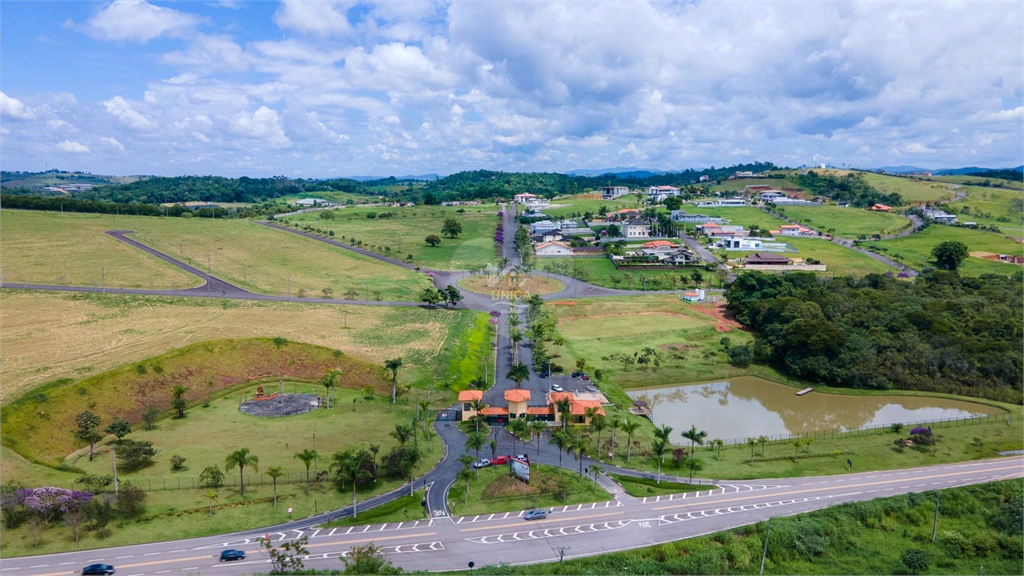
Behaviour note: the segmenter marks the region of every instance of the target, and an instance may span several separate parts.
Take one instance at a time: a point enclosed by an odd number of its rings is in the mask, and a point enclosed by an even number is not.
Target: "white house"
[[[925,216],[939,223],[946,224],[956,223],[957,215],[950,214],[941,209],[933,208],[925,208],[924,211]]]
[[[719,243],[722,247],[728,250],[761,250],[764,242],[763,238],[751,237],[725,237],[720,240]]]
[[[561,242],[547,242],[537,245],[535,248],[535,252],[538,257],[572,256],[573,252],[572,248],[568,245]]]
[[[294,204],[301,207],[308,207],[323,206],[327,205],[327,202],[321,199],[305,198],[303,199],[297,200]]]
[[[561,224],[550,220],[541,220],[543,221],[534,222],[530,224],[531,235],[535,235],[541,233],[556,231],[561,229]]]
[[[778,230],[773,230],[769,231],[774,235],[791,236],[816,236],[817,234],[812,230],[802,226],[793,224],[786,225],[781,225]]]
[[[709,180],[709,176],[707,175],[701,175],[698,180],[700,181],[698,182],[708,182]]]
[[[535,198],[529,199],[523,204],[526,208],[534,210],[550,207],[550,202],[547,198],[536,197]]]
[[[672,210],[670,214],[670,218],[672,221],[685,223],[702,224],[713,222],[713,223],[722,224],[726,221],[720,217],[712,217],[702,214],[688,214],[682,210]]]
[[[746,201],[741,198],[728,198],[730,199],[725,199],[701,201],[694,202],[695,206],[702,207],[742,207],[747,205]]]
[[[680,192],[680,189],[672,186],[663,185],[661,186],[650,186],[647,192],[647,195],[650,202],[660,202],[669,197],[679,196]]]
[[[783,193],[779,191],[775,190],[763,191],[759,196],[760,200],[765,203],[769,202],[773,202],[781,198],[786,198],[787,196]]]
[[[528,193],[521,193],[514,196],[515,203],[520,204],[528,204],[531,200],[535,200],[538,198],[536,195]]]
[[[606,186],[602,188],[602,199],[609,200],[621,197],[630,193],[628,186]]]
[[[623,223],[621,227],[622,236],[626,238],[650,238],[650,225],[642,220],[632,219]]]

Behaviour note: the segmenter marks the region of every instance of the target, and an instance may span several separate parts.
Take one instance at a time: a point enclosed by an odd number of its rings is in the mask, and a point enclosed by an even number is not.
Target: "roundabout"
[[[489,295],[496,298],[506,299],[514,296],[518,299],[527,298],[534,295],[545,295],[554,294],[565,290],[565,284],[558,280],[550,277],[532,275],[504,274],[500,276],[483,275],[467,276],[458,282],[460,288],[475,293]]]

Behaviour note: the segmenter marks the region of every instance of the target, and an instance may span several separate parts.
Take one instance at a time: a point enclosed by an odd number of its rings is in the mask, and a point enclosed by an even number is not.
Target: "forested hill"
[[[812,170],[804,174],[799,174],[794,177],[794,181],[805,189],[819,195],[827,196],[834,201],[846,201],[857,207],[869,207],[877,203],[892,206],[902,206],[904,202],[901,196],[896,193],[886,194],[877,190],[867,183],[861,174],[854,172],[838,177],[828,174],[821,174]]]
[[[74,197],[91,200],[105,200],[128,203],[133,202],[158,204],[196,201],[215,202],[245,202],[256,203],[287,195],[304,194],[316,191],[332,190],[360,194],[370,193],[363,183],[347,179],[325,180],[288,179],[283,177],[267,178],[229,178],[214,176],[182,176],[178,177],[155,177],[128,184],[98,187],[86,192],[76,193]]]
[[[587,190],[596,190],[609,185],[624,185],[633,188],[641,188],[659,185],[685,186],[697,182],[702,175],[712,181],[725,178],[737,172],[761,172],[776,168],[772,163],[754,163],[722,168],[711,168],[699,171],[689,169],[679,172],[660,174],[643,177],[623,177],[613,174],[590,176],[572,176],[555,173],[513,173],[482,170],[460,172],[440,179],[427,182],[421,191],[426,201],[439,200],[498,198],[510,198],[516,194],[526,192],[548,197],[581,193]]]
[[[726,290],[730,310],[735,312],[737,320],[759,333],[752,349],[754,360],[773,366],[794,377],[835,386],[856,388],[930,390],[987,398],[1021,404],[1024,379],[1024,314],[1022,310],[1022,271],[1011,277],[983,276],[979,278],[961,277],[955,272],[935,271],[925,272],[913,283],[877,275],[820,280],[811,273],[791,273],[782,277],[753,271],[741,275]]]

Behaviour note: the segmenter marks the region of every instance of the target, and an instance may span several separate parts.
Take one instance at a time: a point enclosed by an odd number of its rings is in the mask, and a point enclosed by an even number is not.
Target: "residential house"
[[[651,203],[663,202],[666,198],[679,196],[680,192],[679,188],[671,186],[664,185],[660,186],[650,186],[647,192],[648,201]]]
[[[621,227],[621,233],[624,238],[650,238],[650,224],[640,219],[630,219],[623,223]]]
[[[778,265],[786,266],[792,263],[790,259],[777,254],[760,252],[757,252],[744,258],[744,264],[749,267],[761,265],[780,266]]]
[[[567,244],[560,242],[546,242],[535,246],[535,256],[542,257],[572,256],[574,250]]]
[[[514,199],[515,203],[522,205],[526,204],[532,200],[536,200],[538,198],[536,195],[528,193],[515,194]]]
[[[305,208],[310,207],[322,206],[328,204],[323,199],[304,198],[294,202],[294,205]]]
[[[950,214],[941,209],[935,208],[931,208],[925,207],[924,212],[925,216],[933,220],[938,223],[945,224],[951,224],[956,222],[957,216],[953,214]]]
[[[615,216],[619,220],[627,220],[633,218],[638,218],[641,216],[641,212],[636,209],[621,209],[609,216]]]
[[[760,193],[759,198],[762,203],[774,202],[779,199],[788,197],[782,192],[775,190],[768,190]]]
[[[698,207],[742,207],[747,205],[746,199],[738,198],[728,198],[730,199],[707,200],[694,202],[694,205]]]
[[[714,222],[718,224],[723,224],[725,221],[720,217],[712,217],[702,214],[688,214],[682,210],[672,210],[670,214],[670,219],[675,222],[699,224],[704,224],[710,222]]]
[[[561,223],[548,220],[543,220],[541,221],[530,223],[530,229],[531,235],[559,230],[562,228]]]
[[[700,260],[688,249],[682,247],[665,256],[660,262],[664,264],[675,265],[687,265]]]
[[[550,201],[546,198],[536,198],[530,199],[522,205],[528,209],[533,210],[538,210],[544,208],[550,207]]]
[[[706,293],[704,289],[698,289],[694,290],[690,290],[686,291],[681,295],[681,299],[686,302],[691,303],[695,303],[704,302],[706,299]]]
[[[504,398],[508,403],[508,413],[509,419],[526,418],[528,414],[528,409],[527,405],[531,395],[530,390],[520,389],[512,389],[504,391]]]
[[[781,225],[778,230],[771,230],[770,233],[776,236],[780,235],[785,236],[799,236],[803,237],[808,236],[817,236],[816,232],[812,230],[802,226],[794,224],[789,224],[785,225]]]
[[[626,186],[606,186],[602,188],[602,199],[607,200],[615,199],[629,194],[631,190]]]
[[[716,244],[727,250],[761,250],[765,239],[753,237],[723,237]]]
[[[698,180],[700,182],[708,182],[709,180],[709,176],[707,175],[701,175]]]

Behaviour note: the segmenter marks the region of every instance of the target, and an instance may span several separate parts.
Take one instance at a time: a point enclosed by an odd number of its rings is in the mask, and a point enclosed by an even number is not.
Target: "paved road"
[[[504,561],[515,564],[557,561],[562,548],[567,558],[605,553],[672,541],[853,501],[1024,477],[1024,457],[1005,458],[886,472],[867,472],[825,477],[786,478],[721,483],[715,488],[697,493],[636,499],[620,492],[610,501],[552,508],[546,520],[524,521],[521,511],[331,529],[304,528],[251,531],[229,535],[115,548],[1,560],[0,574],[70,575],[85,564],[102,561],[114,564],[120,574],[210,573],[230,575],[269,571],[268,564],[254,541],[266,534],[275,542],[309,536],[307,569],[339,568],[338,557],[355,546],[371,542],[384,547],[393,563],[409,570],[463,570],[471,561],[480,566]],[[217,562],[217,554],[225,547],[241,548],[248,554],[245,561],[222,564]]]

